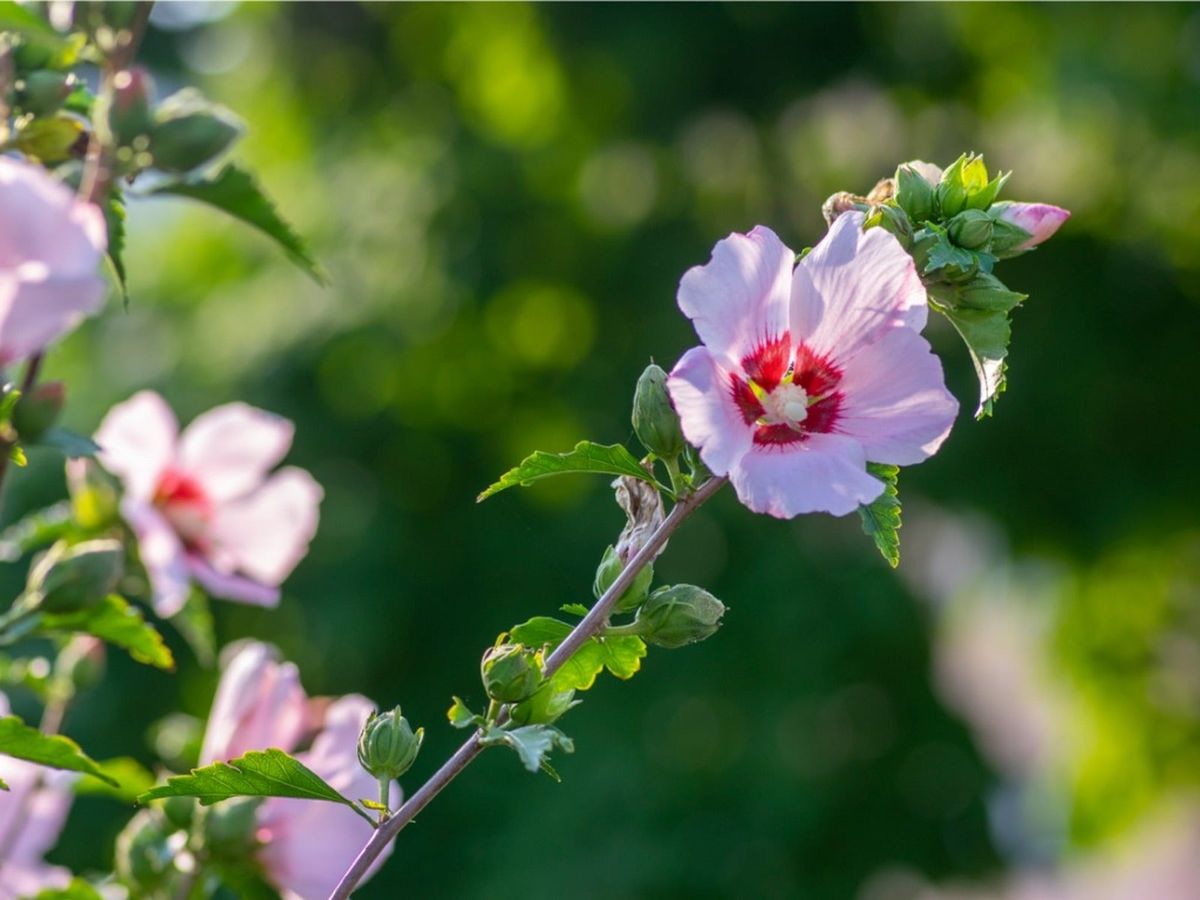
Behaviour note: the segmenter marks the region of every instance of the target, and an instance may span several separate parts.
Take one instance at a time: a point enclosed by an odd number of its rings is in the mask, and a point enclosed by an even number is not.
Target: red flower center
[[[161,477],[154,494],[154,501],[180,537],[191,548],[200,549],[212,515],[212,504],[203,488],[195,478],[173,469],[166,469]]]
[[[826,358],[815,354],[802,343],[793,350],[790,334],[786,332],[778,338],[764,341],[740,362],[745,378],[737,373],[730,373],[731,393],[746,423],[754,427],[754,442],[759,445],[789,445],[804,441],[810,434],[833,432],[840,411],[843,395],[836,389],[842,378],[842,372]]]

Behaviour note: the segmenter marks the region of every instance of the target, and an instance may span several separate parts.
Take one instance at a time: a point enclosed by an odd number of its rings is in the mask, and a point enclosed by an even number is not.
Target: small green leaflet
[[[980,400],[975,415],[977,419],[990,415],[995,398],[1005,389],[1006,358],[1011,335],[1011,327],[1007,312],[1003,310],[955,309],[938,304],[930,305],[947,317],[966,344],[980,384]]]
[[[456,728],[464,728],[481,725],[484,721],[483,717],[472,712],[459,697],[455,696],[452,699],[452,705],[446,714],[451,725]]]
[[[111,797],[122,802],[132,804],[140,794],[152,788],[155,783],[155,776],[133,757],[118,757],[98,762],[99,768],[118,783],[116,787],[93,779],[80,779],[74,786],[75,795],[102,796]]]
[[[883,558],[894,568],[899,565],[900,557],[898,532],[901,526],[901,509],[897,486],[899,467],[892,465],[867,463],[867,471],[885,483],[885,491],[869,505],[860,505],[858,511],[861,518],[864,533],[872,538]]]
[[[326,801],[345,805],[375,824],[370,816],[298,761],[279,749],[251,751],[228,763],[220,762],[194,770],[189,774],[170,777],[167,782],[140,795],[137,799],[141,805],[153,800],[179,796],[196,797],[204,806],[235,797],[279,797]]]
[[[99,764],[86,755],[74,741],[59,735],[47,735],[24,723],[18,716],[0,717],[0,754],[6,755],[53,768],[85,773],[117,787],[116,781],[103,771]]]
[[[66,888],[50,888],[42,890],[33,896],[33,900],[103,900],[103,896],[97,889],[81,878],[74,878]]]
[[[560,611],[582,617],[586,616],[589,611],[588,607],[579,603],[569,603],[561,606]]]
[[[571,451],[555,454],[542,451],[537,451],[527,457],[516,467],[505,473],[497,482],[486,489],[476,499],[481,501],[501,491],[514,486],[524,486],[541,479],[561,474],[583,473],[619,475],[635,477],[653,484],[664,490],[622,444],[602,445],[587,441],[580,441]]]
[[[151,191],[150,195],[177,195],[206,203],[256,228],[279,244],[293,262],[321,285],[329,282],[326,274],[303,240],[279,214],[274,204],[264,193],[253,176],[233,163],[227,163],[214,175],[192,176],[160,186]]]
[[[536,724],[510,729],[491,727],[479,740],[483,746],[507,746],[517,754],[523,765],[529,772],[536,773],[541,769],[556,781],[561,780],[546,758],[553,749],[558,748],[567,753],[575,752],[573,741],[557,728],[548,725]]]
[[[89,634],[127,650],[135,661],[166,670],[173,670],[175,665],[172,654],[158,631],[145,620],[141,612],[118,595],[108,595],[98,605],[72,613],[43,615],[38,630],[44,632],[80,632]]]
[[[617,678],[627,680],[640,670],[641,662],[647,652],[645,644],[640,637],[632,635],[588,639],[551,679],[559,689],[587,690],[592,687],[598,674],[606,669]],[[549,617],[538,616],[512,628],[510,632],[511,639],[531,647],[546,647],[551,650],[559,645],[573,629],[569,624]]]
[[[47,430],[40,435],[31,443],[36,446],[44,446],[58,450],[68,458],[94,457],[100,450],[99,445],[89,437],[77,433],[58,425]]]

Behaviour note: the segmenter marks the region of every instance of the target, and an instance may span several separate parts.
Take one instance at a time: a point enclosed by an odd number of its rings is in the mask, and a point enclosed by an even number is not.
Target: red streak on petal
[[[765,411],[749,384],[736,374],[731,373],[730,377],[732,398],[739,409],[746,424],[752,425],[760,418],[765,415]]]
[[[798,443],[804,441],[807,437],[806,431],[797,430],[786,424],[764,424],[758,426],[755,431],[753,440],[756,445],[765,446],[784,446]]]
[[[816,354],[802,343],[797,350],[793,376],[793,381],[804,389],[810,397],[819,397],[827,394],[837,386],[843,376],[841,370],[825,357]]]
[[[778,385],[786,373],[791,359],[791,340],[789,331],[779,337],[762,341],[750,354],[743,358],[741,362],[743,370],[749,378],[765,391],[769,392]]]
[[[156,503],[161,505],[178,504],[194,505],[206,508],[210,505],[207,495],[197,480],[190,476],[172,469],[167,469],[163,474],[156,489],[154,499]]]
[[[809,406],[807,412],[807,416],[803,424],[804,431],[811,433],[828,433],[833,431],[839,416],[843,398],[841,393],[837,392],[829,395],[820,401]]]

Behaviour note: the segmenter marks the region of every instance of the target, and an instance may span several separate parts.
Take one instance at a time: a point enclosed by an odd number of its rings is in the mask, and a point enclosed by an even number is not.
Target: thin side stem
[[[658,555],[670,537],[695,510],[715,494],[725,483],[725,477],[714,477],[705,482],[691,494],[680,499],[662,523],[586,615],[547,659],[544,668],[546,677],[550,677],[561,668],[582,645],[603,630],[618,601],[644,567]],[[470,736],[448,760],[385,822],[373,834],[328,899],[343,900],[349,897],[379,854],[437,795],[485,749],[479,742],[479,731]]]

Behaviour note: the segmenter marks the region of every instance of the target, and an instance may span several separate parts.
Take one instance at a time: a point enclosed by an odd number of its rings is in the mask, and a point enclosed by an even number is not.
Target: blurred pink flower
[[[866,472],[867,461],[905,465],[921,462],[935,452],[950,431],[959,405],[945,388],[941,364],[919,332],[927,317],[926,295],[911,259],[891,234],[878,227],[864,232],[861,212],[840,215],[822,241],[800,263],[774,233],[760,225],[747,235],[734,234],[717,244],[709,264],[689,270],[680,281],[679,306],[692,321],[703,344],[684,354],[667,382],[685,434],[714,474],[728,475],[742,502],[753,510],[784,518],[818,510],[843,515],[879,497],[884,485]]]
[[[272,649],[263,643],[246,642],[225,666],[212,708],[202,750],[201,763],[233,759],[251,749],[278,748],[291,753],[315,732],[309,748],[293,755],[346,797],[353,799],[377,799],[378,782],[358,764],[357,736],[375,705],[361,695],[346,695],[328,704],[306,698],[294,664],[278,661]],[[374,831],[369,824],[346,807],[318,801],[269,799],[259,808],[257,818],[258,858],[269,880],[287,900],[325,900]],[[402,798],[396,782],[391,783],[390,805],[395,808]],[[391,852],[390,844],[370,868],[369,878]]]
[[[307,472],[291,466],[267,475],[290,448],[294,426],[286,419],[241,403],[223,404],[197,417],[180,435],[173,413],[158,393],[143,391],[109,411],[96,433],[101,462],[122,480],[125,490],[120,510],[137,535],[141,558],[151,583],[156,611],[166,617],[182,608],[193,578],[214,596],[270,607],[279,601],[279,586],[304,556],[316,529],[322,489]]]
[[[1040,244],[1051,237],[1071,215],[1069,211],[1050,204],[1001,201],[991,206],[991,212],[999,214],[999,219],[1010,223],[1027,232],[1031,235],[1030,239],[1017,246],[1015,250],[1028,250]]]
[[[0,776],[10,789],[0,793],[0,900],[14,900],[35,894],[44,889],[65,888],[72,877],[67,869],[45,863],[43,857],[55,845],[69,812],[72,796],[69,786],[73,776],[0,754]],[[7,697],[0,692],[0,717],[10,712]]]
[[[106,245],[106,226],[99,208],[77,201],[72,192],[35,165],[0,156],[0,367],[36,353],[72,329],[101,306],[106,286],[99,273],[99,264]]]

